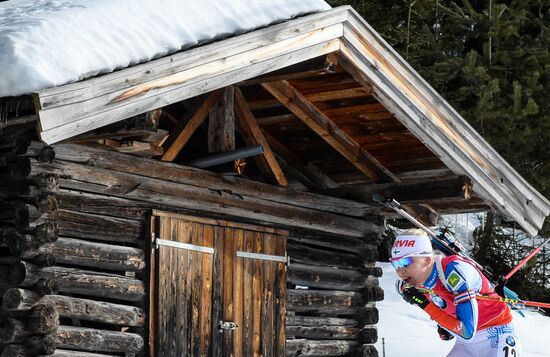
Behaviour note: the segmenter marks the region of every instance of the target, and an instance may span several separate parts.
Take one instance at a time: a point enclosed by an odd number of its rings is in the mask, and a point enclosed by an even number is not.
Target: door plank
[[[201,356],[211,356],[211,335],[213,330],[211,317],[212,301],[212,268],[213,264],[212,260],[213,258],[212,254],[207,254],[202,257],[203,261],[202,263],[203,275],[201,291],[202,291],[201,298],[201,328],[200,326],[201,334]],[[213,247],[213,238],[214,234],[213,227],[209,225],[204,225],[203,238],[203,245],[209,247]]]
[[[235,252],[235,242],[233,238],[235,234],[235,229],[227,227],[224,230],[224,250],[223,263],[224,275],[223,280],[224,284],[223,297],[224,304],[223,321],[234,321],[235,317],[234,312],[233,289],[234,289],[233,273]],[[228,355],[227,351],[231,351],[234,344],[234,333],[226,329],[223,333],[223,345],[224,351],[223,356]]]
[[[187,330],[187,317],[186,313],[187,309],[187,302],[185,299],[185,291],[188,289],[187,278],[186,274],[178,274],[175,278],[176,288],[175,286],[174,304],[176,304],[177,314],[177,319],[175,322],[175,334],[178,338],[178,342],[176,346],[176,356],[185,356],[185,351],[187,351],[188,340],[185,334]],[[188,222],[173,220],[177,222],[177,235],[173,239],[178,242],[185,243],[189,243],[189,239],[191,228]],[[177,259],[175,259],[175,271],[180,272],[186,271],[188,264],[188,256],[189,252],[186,250],[171,249],[177,255]]]
[[[253,285],[254,263],[252,259],[244,259],[243,282],[243,293],[244,297],[243,299],[244,303],[243,310],[243,324],[242,328],[243,332],[243,356],[253,356],[253,350],[254,333],[253,326]],[[252,252],[254,245],[254,233],[250,231],[244,231],[244,240],[243,251]]]
[[[254,259],[253,268],[254,266],[253,285],[253,329],[254,333],[253,340],[253,346],[254,356],[261,356],[262,354],[261,336],[262,326],[261,312],[262,304],[262,265],[260,261]],[[262,249],[262,233],[256,232],[254,234],[254,243],[253,252],[257,253],[261,253]]]
[[[234,356],[238,357],[242,356],[243,348],[243,315],[244,303],[243,299],[244,291],[243,270],[244,258],[236,257],[236,251],[242,251],[244,246],[244,232],[242,229],[234,230],[235,236],[233,237],[228,237],[226,238],[234,240],[235,246],[235,252],[233,258],[235,262],[234,267],[234,275],[233,280],[234,287],[233,291],[234,311],[234,321],[237,325],[237,327],[233,332],[234,337],[233,354]]]
[[[275,356],[280,357],[284,357],[286,353],[286,264],[281,262],[277,263],[275,275],[275,283],[274,287],[275,291],[275,305],[274,309],[275,327],[274,325]],[[281,236],[277,236],[275,246],[276,250],[275,255],[286,255],[286,239]]]
[[[192,287],[191,292],[191,336],[190,340],[191,344],[191,352],[190,356],[195,356],[200,357],[200,319],[201,303],[200,299],[201,295],[202,279],[202,260],[204,253],[198,252],[190,252],[193,261],[190,264],[190,270],[192,271],[191,280]],[[196,223],[193,223],[193,229],[191,237],[191,244],[198,245],[203,245],[203,229],[204,225]]]
[[[223,278],[224,269],[223,271],[224,239],[223,241],[224,233],[224,228],[219,226],[214,226],[214,248],[215,246],[213,261],[212,312],[212,321],[213,325],[212,340],[212,357],[222,357],[223,338],[222,334],[219,333],[217,327],[218,322],[223,319],[224,304],[223,299],[223,291],[224,287]]]
[[[262,313],[262,318],[263,322],[262,327],[262,337],[263,355],[266,357],[273,357],[273,325],[274,321],[273,314],[273,280],[275,262],[269,261],[262,261],[263,277],[264,286],[263,290]],[[265,254],[274,254],[273,240],[272,235],[268,234],[263,234],[264,243],[263,252]]]

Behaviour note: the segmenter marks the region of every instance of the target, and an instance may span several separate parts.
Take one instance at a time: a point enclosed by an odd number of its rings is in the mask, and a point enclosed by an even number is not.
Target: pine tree
[[[356,1],[331,1],[332,5],[348,4],[352,6],[484,137],[527,181],[546,197],[550,197],[550,102],[546,88],[550,88],[550,0],[464,0],[460,1],[438,0],[360,0]],[[533,247],[516,245],[515,257],[509,249],[518,236],[509,234],[511,227],[490,223],[491,229],[482,226],[478,230],[474,257],[497,272],[505,274]],[[526,269],[518,271],[509,286],[533,298],[550,301],[550,293],[545,259],[538,257]],[[550,236],[550,224],[548,219],[540,235]]]

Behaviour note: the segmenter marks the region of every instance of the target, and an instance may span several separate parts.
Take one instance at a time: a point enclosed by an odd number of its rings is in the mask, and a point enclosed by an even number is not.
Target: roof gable
[[[373,94],[393,115],[458,175],[466,175],[472,179],[475,192],[493,206],[518,222],[531,234],[536,234],[550,210],[550,202],[536,191],[442,98],[350,7],[341,7],[329,11],[301,18],[222,41],[89,80],[37,92],[36,96],[42,139],[48,143],[56,142],[98,127],[232,84],[236,83],[319,56],[335,52],[339,57],[339,63],[361,83],[372,88]]]

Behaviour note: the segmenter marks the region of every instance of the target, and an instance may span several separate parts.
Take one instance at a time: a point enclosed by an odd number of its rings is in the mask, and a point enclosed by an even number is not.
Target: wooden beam
[[[278,155],[290,166],[306,179],[305,180],[298,178],[302,184],[310,189],[316,190],[323,189],[333,189],[340,186],[325,174],[312,163],[305,163],[294,154],[279,141],[265,130],[264,129],[263,133],[274,152]]]
[[[201,125],[209,111],[219,99],[222,93],[222,90],[216,90],[209,95],[204,102],[200,105],[198,109],[183,129],[177,136],[177,137],[167,150],[160,160],[164,161],[173,161],[188,141],[197,128]]]
[[[463,176],[459,177],[440,179],[425,179],[410,183],[370,184],[347,186],[339,188],[324,190],[323,193],[331,196],[348,199],[353,199],[360,202],[369,203],[373,203],[372,196],[375,193],[380,194],[386,197],[391,197],[402,203],[441,203],[450,201],[467,200],[466,193],[471,185],[471,180],[466,177]]]
[[[240,128],[242,131],[245,141],[254,141],[249,144],[259,144],[263,146],[264,150],[263,158],[264,158],[268,168],[278,184],[282,186],[288,186],[288,182],[267,141],[248,106],[238,87],[235,91],[235,100],[237,117],[240,123]]]
[[[352,98],[367,96],[371,94],[370,90],[367,89],[361,86],[353,88],[338,89],[334,89],[306,94],[303,95],[310,101],[313,102]],[[248,102],[250,109],[258,109],[267,107],[278,106],[282,104],[279,101],[273,98],[266,98],[264,99],[260,99]]]
[[[325,75],[327,74],[334,73],[336,69],[335,61],[337,60],[337,56],[333,54],[329,54],[326,56],[321,56],[278,70],[239,83],[239,86],[245,86],[257,84],[264,82],[269,82],[282,80],[306,78]]]
[[[231,151],[235,150],[235,125],[234,102],[234,94],[235,90],[234,86],[228,86],[223,91],[223,93],[213,107],[209,111],[208,144],[208,152],[213,153]]]
[[[381,163],[364,149],[351,137],[341,129],[331,120],[319,110],[290,84],[286,81],[263,83],[262,86],[282,103],[295,115],[305,123],[309,127],[318,134],[330,145],[353,164],[362,172],[376,182],[386,182],[390,181],[399,182],[399,178],[385,168]]]

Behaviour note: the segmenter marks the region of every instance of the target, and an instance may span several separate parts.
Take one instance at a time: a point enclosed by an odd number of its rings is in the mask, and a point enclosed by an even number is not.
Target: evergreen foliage
[[[378,0],[328,0],[332,6],[350,4],[496,149],[527,181],[546,197],[550,197],[550,102],[547,91],[550,86],[550,0]],[[487,226],[479,228],[475,258],[490,266],[494,271],[505,274],[534,247],[525,246],[525,251],[512,252],[506,249],[512,238],[503,227],[493,226],[489,232]],[[539,279],[528,273],[539,270],[529,267],[516,273],[516,277],[510,281],[510,287],[533,299],[550,301],[550,292]],[[548,219],[541,233],[544,237],[550,235],[550,224]]]

